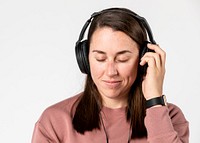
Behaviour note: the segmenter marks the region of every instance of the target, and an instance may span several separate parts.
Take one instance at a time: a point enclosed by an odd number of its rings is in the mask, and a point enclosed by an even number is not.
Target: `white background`
[[[167,53],[166,74],[164,88],[164,92],[167,96],[169,102],[173,102],[181,108],[190,124],[190,143],[199,143],[200,115],[199,109],[200,103],[199,97],[200,77],[199,78],[200,70],[199,66],[200,56],[199,54],[200,50],[200,0],[116,0],[103,0],[99,1],[89,0],[82,1],[75,0],[71,1],[67,0],[0,0],[0,142],[5,143],[26,143],[31,142],[31,138],[35,122],[37,121],[44,109],[53,104],[64,99],[72,96],[82,90],[84,84],[85,76],[79,70],[76,61],[74,49],[74,45],[78,38],[80,30],[85,22],[94,11],[98,11],[106,8],[115,6],[120,7],[126,7],[145,17],[151,26],[155,39],[159,44]]]

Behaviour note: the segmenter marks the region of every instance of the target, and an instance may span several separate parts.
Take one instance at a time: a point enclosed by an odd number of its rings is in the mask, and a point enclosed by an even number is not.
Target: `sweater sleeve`
[[[52,138],[51,134],[49,133],[48,132],[43,125],[39,122],[37,122],[35,126],[32,138],[32,142],[30,143],[46,143],[59,142],[57,141],[56,140]]]
[[[45,143],[49,143],[48,139],[49,141],[48,137],[49,138],[47,134],[46,133],[45,129],[41,126],[39,122],[37,122],[35,126],[32,138],[32,143],[37,143],[41,142]]]
[[[49,108],[47,108],[42,114],[38,121],[36,122],[34,130],[32,137],[32,143],[58,143],[60,142],[57,134],[57,127],[55,123],[57,123],[56,120],[61,116],[57,116],[57,111],[59,115],[59,111],[51,107]]]
[[[188,143],[189,141],[189,124],[187,120],[185,118],[181,110],[176,106],[172,104],[168,104],[168,106],[164,106],[160,107],[150,108],[146,110],[145,125],[147,129],[148,135],[148,141],[151,143]]]

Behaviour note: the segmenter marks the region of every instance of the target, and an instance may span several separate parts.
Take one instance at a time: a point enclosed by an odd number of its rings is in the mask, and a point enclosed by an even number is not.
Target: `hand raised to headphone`
[[[146,100],[150,100],[149,99],[161,96],[163,93],[163,84],[165,72],[165,66],[166,56],[165,51],[162,50],[158,45],[154,44],[149,44],[146,46],[150,49],[156,51],[154,52],[149,52],[145,53],[143,57],[141,58],[140,65],[143,66],[146,64],[148,64],[146,75],[143,77],[142,88],[143,93]]]

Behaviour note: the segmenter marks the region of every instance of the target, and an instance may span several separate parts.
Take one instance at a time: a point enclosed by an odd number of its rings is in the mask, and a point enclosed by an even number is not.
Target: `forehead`
[[[132,39],[126,34],[124,32],[120,31],[113,30],[112,28],[108,27],[104,27],[102,28],[97,28],[93,34],[91,38],[90,46],[90,50],[99,50],[106,51],[113,50],[117,51],[122,50],[138,51],[139,47],[139,45]]]

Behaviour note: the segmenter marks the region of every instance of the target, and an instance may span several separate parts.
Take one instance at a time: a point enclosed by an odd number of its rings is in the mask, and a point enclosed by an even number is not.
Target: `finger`
[[[150,49],[155,51],[155,53],[158,53],[160,55],[161,63],[162,66],[165,66],[166,59],[166,55],[165,51],[160,48],[159,45],[153,44],[149,44],[146,46]]]
[[[152,56],[146,56],[148,55],[144,56],[143,57],[141,60],[140,65],[143,66],[146,64],[148,64],[148,67],[151,67],[155,69],[155,66],[157,68],[156,62],[154,57]]]
[[[161,68],[161,59],[159,54],[151,52],[149,52],[145,53],[145,54],[142,58],[142,59],[146,58],[152,58],[151,60],[154,60],[155,65],[157,68]],[[150,60],[150,59],[149,60],[147,59],[147,61],[151,61]]]

